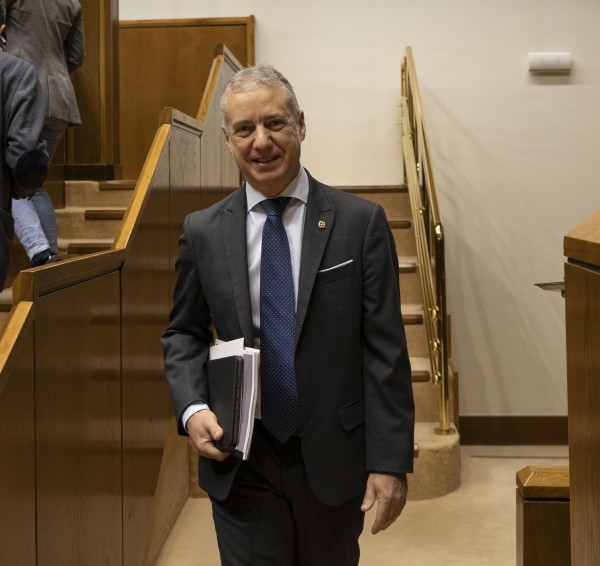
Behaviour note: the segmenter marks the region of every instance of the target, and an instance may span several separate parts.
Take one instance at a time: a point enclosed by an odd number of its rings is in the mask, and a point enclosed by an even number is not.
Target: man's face
[[[256,189],[268,197],[275,197],[293,180],[298,173],[300,166],[301,143],[305,136],[304,114],[300,114],[299,122],[295,120],[287,104],[287,100],[284,90],[278,87],[258,87],[250,90],[230,93],[226,100],[225,110],[229,125],[228,131],[224,130],[226,144],[246,180]]]

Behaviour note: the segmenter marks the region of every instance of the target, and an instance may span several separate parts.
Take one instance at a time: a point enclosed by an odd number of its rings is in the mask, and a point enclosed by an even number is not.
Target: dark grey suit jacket
[[[81,121],[74,90],[69,75],[83,63],[85,55],[84,34],[81,7],[78,0],[7,0],[7,38],[6,51],[31,63],[37,70],[47,106],[46,117],[72,124],[80,124]]]
[[[382,207],[322,184],[309,176],[310,187],[305,219],[298,295],[295,363],[301,412],[301,440],[306,469],[314,493],[325,504],[336,505],[363,494],[368,472],[412,472],[414,413],[410,367],[400,309],[398,264],[394,241]],[[177,280],[170,323],[162,338],[165,355],[165,367],[180,433],[185,434],[180,416],[191,403],[207,401],[205,365],[212,337],[211,322],[222,341],[244,337],[246,345],[252,345],[254,340],[247,265],[246,234],[246,200],[244,186],[216,205],[189,215],[185,221],[177,266]],[[200,458],[200,483],[205,490],[217,499],[225,498],[240,461],[232,456],[222,463]]]

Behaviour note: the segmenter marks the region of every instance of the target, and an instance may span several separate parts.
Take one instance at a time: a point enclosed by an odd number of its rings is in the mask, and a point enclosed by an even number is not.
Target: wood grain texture
[[[600,267],[587,269],[570,263],[565,266],[565,291],[566,313],[568,397],[569,423],[569,454],[571,481],[571,537],[572,563],[578,565],[597,564],[600,552],[600,346]]]
[[[120,22],[120,64],[121,152],[122,174],[124,178],[137,178],[151,143],[159,114],[163,107],[173,107],[191,116],[196,116],[210,72],[217,46],[224,43],[243,65],[253,58],[253,54],[249,55],[248,48],[254,44],[249,38],[249,33],[253,33],[252,17],[186,20],[126,21]]]
[[[0,515],[0,564],[31,566],[36,565],[35,469],[34,407],[34,352],[32,303],[22,303],[13,310],[6,323],[0,341],[2,348],[0,352],[0,499],[2,511]]]
[[[569,232],[564,239],[564,255],[572,260],[583,262],[595,266],[600,266],[600,209]]]

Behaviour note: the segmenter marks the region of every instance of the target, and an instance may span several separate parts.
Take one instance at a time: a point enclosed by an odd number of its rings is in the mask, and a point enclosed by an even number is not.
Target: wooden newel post
[[[568,260],[565,266],[565,285],[569,431],[569,451],[571,516],[571,563],[575,565],[588,565],[597,564],[600,556],[600,209],[572,230],[564,239],[564,253]]]
[[[569,470],[567,466],[548,466],[544,467],[528,466],[518,472],[516,477],[517,483],[516,507],[517,513],[517,566],[570,566],[569,522]]]

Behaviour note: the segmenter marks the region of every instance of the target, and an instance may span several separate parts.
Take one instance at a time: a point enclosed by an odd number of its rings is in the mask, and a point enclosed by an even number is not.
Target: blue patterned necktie
[[[290,197],[280,197],[264,200],[260,204],[267,214],[262,234],[261,268],[260,277],[260,345],[261,409],[263,425],[273,436],[283,444],[297,431],[299,424],[299,410],[294,363],[295,345],[295,298],[289,244],[281,216],[289,201]]]

